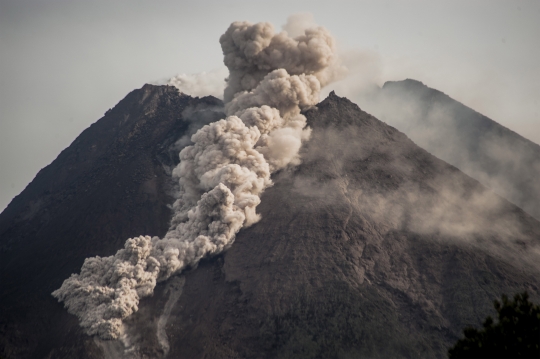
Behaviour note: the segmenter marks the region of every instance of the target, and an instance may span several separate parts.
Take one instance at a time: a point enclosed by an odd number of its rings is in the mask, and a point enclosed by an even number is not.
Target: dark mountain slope
[[[491,311],[492,301],[501,293],[528,289],[538,298],[539,288],[535,275],[526,273],[512,255],[524,255],[523,247],[538,246],[540,224],[521,210],[487,190],[474,180],[414,145],[406,136],[358,109],[356,105],[333,94],[315,109],[306,113],[314,135],[304,150],[304,163],[292,172],[278,174],[275,186],[265,192],[259,209],[263,219],[257,224],[240,232],[234,245],[223,257],[201,264],[197,270],[186,275],[186,284],[168,325],[172,347],[169,357],[180,358],[218,357],[223,358],[446,358],[446,348],[458,338],[464,325],[477,324]],[[495,218],[524,230],[509,234],[493,223],[491,230],[483,226],[481,218]],[[450,218],[433,214],[444,210]],[[508,250],[508,257],[499,251],[500,246]]]
[[[536,265],[540,222],[462,173],[418,147],[403,134],[359,109],[355,104],[334,94],[306,114],[314,133],[303,149],[303,164],[294,169],[276,174],[274,186],[265,191],[259,210],[263,220],[239,233],[233,246],[223,255],[203,260],[196,269],[159,285],[153,297],[141,300],[140,310],[126,321],[126,337],[122,339],[129,351],[125,354],[121,342],[104,342],[82,335],[76,321],[50,295],[71,272],[78,272],[85,257],[110,254],[121,248],[125,239],[139,234],[163,235],[169,222],[166,169],[176,160],[169,156],[169,146],[189,129],[181,115],[189,107],[220,105],[214,100],[184,98],[168,87],[146,86],[131,94],[94,126],[110,121],[101,134],[91,128],[79,137],[89,136],[79,161],[68,162],[66,153],[75,156],[78,140],[58,158],[57,171],[77,165],[89,172],[71,172],[65,178],[76,178],[86,186],[69,188],[71,182],[52,184],[51,199],[44,194],[47,183],[54,183],[54,172],[46,177],[40,173],[26,191],[0,216],[2,286],[0,300],[2,311],[2,354],[8,358],[153,358],[157,357],[184,358],[443,358],[449,344],[456,340],[464,324],[478,324],[491,310],[491,302],[502,294],[528,290],[537,301],[540,293]],[[114,131],[111,142],[103,143],[100,159],[86,155],[93,142]],[[46,200],[34,217],[23,218],[28,205],[42,195]],[[155,191],[148,191],[146,182],[156,177]],[[129,112],[128,123],[120,124]],[[71,198],[64,191],[74,191]]]
[[[9,358],[43,357],[69,335],[71,339],[80,341],[76,320],[67,314],[50,294],[72,273],[79,271],[83,261],[88,256],[114,254],[127,238],[141,234],[162,235],[167,231],[170,218],[170,177],[166,172],[166,165],[173,165],[174,158],[169,155],[168,148],[187,130],[190,123],[181,118],[185,109],[203,105],[220,106],[220,101],[214,98],[194,99],[188,96],[180,96],[174,87],[145,86],[132,92],[101,119],[87,129],[48,166],[42,169],[22,193],[14,199],[0,216],[0,343],[1,353]]]
[[[416,143],[438,157],[457,167],[537,218],[540,220],[540,146],[532,142],[492,120],[454,100],[448,96],[417,81],[408,79],[403,81],[385,83],[381,91],[374,97],[366,101],[366,105],[370,112],[382,120],[396,127],[405,133]]]

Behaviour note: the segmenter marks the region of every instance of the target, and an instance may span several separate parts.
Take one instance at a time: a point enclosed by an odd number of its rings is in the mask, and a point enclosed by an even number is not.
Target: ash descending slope
[[[102,339],[120,339],[124,333],[124,320],[138,310],[140,299],[152,295],[157,284],[191,267],[196,267],[200,259],[218,254],[231,246],[238,231],[257,222],[259,218],[256,209],[263,191],[272,184],[270,176],[274,172],[298,162],[298,154],[302,141],[309,137],[309,130],[304,130],[306,119],[300,112],[318,103],[321,86],[331,80],[337,63],[334,39],[323,27],[306,29],[303,35],[292,38],[285,32],[276,33],[270,23],[233,22],[220,40],[226,65],[231,73],[224,93],[227,118],[211,123],[197,131],[190,139],[195,143],[180,151],[180,164],[172,172],[179,186],[171,227],[164,238],[145,236],[127,239],[124,247],[113,256],[87,258],[79,274],[72,274],[52,295],[64,302],[69,312],[78,316],[88,335],[98,335]]]
[[[365,104],[368,110],[380,119],[396,127],[408,135],[412,140],[438,157],[457,167],[467,174],[475,178],[540,220],[540,146],[532,142],[492,120],[454,100],[448,96],[417,81],[408,79],[403,81],[385,83],[381,91],[373,98],[367,99]]]
[[[275,185],[264,193],[260,207],[262,221],[240,232],[234,245],[224,255],[201,264],[197,270],[187,275],[184,289],[167,328],[171,342],[170,358],[445,358],[448,346],[458,338],[464,325],[477,325],[490,313],[493,299],[503,292],[509,293],[527,289],[538,299],[539,287],[533,257],[526,257],[526,252],[538,249],[540,223],[518,208],[497,196],[463,173],[419,148],[403,134],[372,117],[347,100],[332,95],[307,113],[308,123],[313,129],[312,138],[303,150],[303,164],[291,172],[282,172],[274,177]]]
[[[265,191],[259,208],[262,221],[240,232],[229,252],[201,262],[198,268],[169,283],[158,284],[153,297],[141,299],[140,310],[126,321],[136,343],[132,351],[124,354],[121,342],[104,343],[83,334],[76,317],[70,315],[48,294],[71,273],[79,269],[86,256],[113,254],[127,237],[140,234],[163,235],[169,226],[171,213],[166,206],[174,201],[166,195],[168,166],[174,165],[167,150],[191,125],[179,113],[191,113],[192,108],[221,105],[213,98],[197,99],[181,96],[169,87],[146,86],[128,95],[120,104],[78,138],[59,158],[43,171],[0,217],[1,255],[1,354],[8,358],[44,358],[163,357],[165,340],[169,358],[378,358],[443,357],[447,346],[457,338],[464,324],[478,324],[491,311],[491,301],[501,294],[527,289],[536,301],[539,297],[539,283],[526,252],[532,253],[540,233],[540,224],[517,207],[491,193],[475,181],[414,145],[406,136],[360,110],[355,104],[333,95],[305,114],[314,131],[302,154],[303,164],[291,171],[282,170],[273,177],[275,185]],[[502,222],[504,231],[492,224]],[[32,212],[41,197],[44,202]]]
[[[171,216],[170,171],[178,162],[178,151],[169,152],[169,148],[184,134],[192,132],[206,123],[222,118],[223,114],[216,112],[223,104],[214,97],[194,98],[180,94],[174,87],[147,85],[132,92],[101,119],[87,129],[48,166],[41,170],[24,191],[12,201],[0,217],[0,356],[7,358],[84,357],[101,356],[91,337],[82,334],[75,318],[67,313],[51,294],[71,273],[78,271],[86,256],[106,256],[115,253],[127,238],[141,234],[163,236],[168,230]]]

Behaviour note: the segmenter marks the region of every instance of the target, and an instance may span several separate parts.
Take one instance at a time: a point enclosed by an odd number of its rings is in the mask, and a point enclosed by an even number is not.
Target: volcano
[[[383,87],[365,102],[369,111],[382,120],[396,127],[429,152],[453,165],[525,210],[536,218],[540,220],[540,185],[538,181],[540,174],[540,146],[446,95],[416,80],[409,79],[402,81],[386,82]]]
[[[143,234],[163,236],[169,227],[175,189],[169,174],[178,161],[177,141],[206,123],[223,117],[221,101],[212,97],[192,98],[168,86],[146,85],[134,91],[79,136],[55,161],[41,171],[22,193],[14,199],[0,216],[0,353],[7,358],[442,358],[466,325],[478,325],[492,310],[492,301],[502,294],[527,290],[533,300],[539,300],[538,263],[540,223],[529,214],[454,167],[417,146],[407,136],[333,93],[318,105],[303,112],[313,133],[301,149],[301,165],[280,170],[273,175],[274,185],[264,192],[258,211],[263,219],[239,232],[233,245],[225,253],[203,259],[199,264],[158,285],[153,296],[141,300],[138,311],[126,320],[122,340],[106,341],[84,334],[77,321],[51,295],[71,273],[77,273],[86,257],[114,255],[127,238]]]

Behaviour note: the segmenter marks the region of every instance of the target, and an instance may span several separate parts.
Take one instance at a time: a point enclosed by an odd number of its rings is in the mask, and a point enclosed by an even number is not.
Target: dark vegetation
[[[529,301],[528,292],[515,295],[512,301],[506,295],[502,295],[502,301],[495,300],[494,305],[498,315],[496,321],[489,315],[484,322],[481,330],[470,326],[464,330],[465,338],[458,341],[449,351],[449,359],[471,358],[480,359],[505,359],[509,358],[518,359],[540,358],[540,306]]]

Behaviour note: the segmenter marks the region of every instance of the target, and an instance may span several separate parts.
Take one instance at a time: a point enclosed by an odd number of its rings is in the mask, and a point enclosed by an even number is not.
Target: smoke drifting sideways
[[[369,91],[357,92],[356,102],[366,111],[403,132],[420,146],[439,158],[453,165],[521,208],[536,218],[540,219],[540,146],[466,106],[443,93],[430,88],[418,81],[408,79],[404,81],[388,82],[381,88],[373,88]]]
[[[165,84],[174,86],[184,93],[194,97],[211,96],[222,99],[223,97],[223,92],[226,84],[225,80],[228,75],[228,69],[224,66],[222,67],[211,71],[194,74],[179,74],[167,80]]]
[[[521,271],[535,275],[540,274],[540,231],[537,221],[469,176],[418,148],[404,136],[400,139],[390,142],[385,130],[390,128],[380,122],[379,126],[350,125],[334,127],[315,128],[309,142],[302,149],[302,171],[297,171],[292,175],[286,172],[280,174],[280,178],[289,177],[289,183],[293,183],[289,196],[300,202],[305,199],[311,208],[335,208],[336,212],[349,213],[350,218],[365,218],[370,224],[370,235],[365,238],[365,249],[373,245],[379,254],[363,255],[360,262],[369,274],[376,278],[384,267],[400,278],[399,282],[408,281],[417,264],[411,263],[406,270],[397,270],[393,259],[389,260],[396,248],[407,251],[422,242],[431,243],[429,253],[439,247],[464,249],[475,256],[484,254],[502,261]],[[407,261],[408,254],[400,253],[397,257]],[[403,289],[406,293],[417,285],[412,285]],[[387,239],[395,234],[397,241]],[[401,248],[398,242],[406,245]]]
[[[144,236],[128,239],[124,247],[113,256],[87,258],[79,274],[73,274],[52,295],[64,303],[69,312],[76,315],[86,333],[105,339],[119,339],[123,332],[123,319],[137,311],[140,299],[152,294],[156,284],[182,272],[187,267],[195,267],[201,258],[218,254],[232,245],[236,234],[242,228],[256,223],[259,219],[256,209],[263,191],[272,184],[271,176],[273,172],[299,163],[299,151],[303,141],[309,139],[310,131],[300,111],[318,104],[320,88],[344,72],[336,55],[335,41],[326,29],[319,27],[307,28],[302,35],[292,38],[285,32],[276,33],[270,23],[233,22],[220,39],[225,64],[230,73],[224,95],[226,118],[204,126],[191,137],[193,144],[180,150],[180,162],[172,174],[180,189],[173,207],[171,226],[164,238]]]

